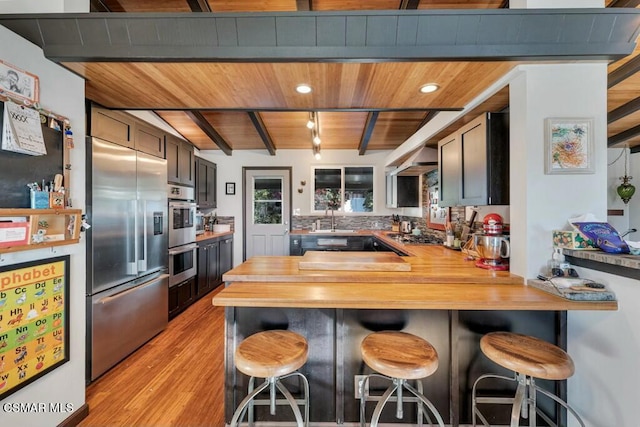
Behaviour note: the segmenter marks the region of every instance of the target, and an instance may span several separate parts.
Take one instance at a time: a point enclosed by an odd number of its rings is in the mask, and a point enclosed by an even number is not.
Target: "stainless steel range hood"
[[[391,173],[400,176],[418,176],[437,168],[438,166],[438,154],[437,149],[433,148],[424,147],[410,157]]]

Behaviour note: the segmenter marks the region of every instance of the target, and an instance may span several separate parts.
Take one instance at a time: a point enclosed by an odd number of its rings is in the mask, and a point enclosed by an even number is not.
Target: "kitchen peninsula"
[[[255,257],[226,273],[223,278],[228,286],[213,299],[213,305],[227,306],[226,378],[225,405],[227,421],[246,392],[247,379],[237,373],[232,361],[235,347],[245,337],[260,330],[283,328],[305,335],[309,343],[309,360],[302,370],[311,382],[311,422],[355,423],[358,419],[358,402],[354,397],[354,376],[368,372],[360,359],[359,344],[368,333],[384,329],[403,330],[424,337],[432,343],[439,353],[440,365],[436,373],[424,381],[426,392],[449,425],[470,423],[470,391],[475,377],[497,369],[479,354],[478,342],[482,335],[493,330],[506,330],[534,335],[566,348],[566,311],[571,310],[617,310],[617,302],[578,302],[566,300],[525,285],[523,278],[503,271],[491,271],[478,268],[461,253],[436,245],[405,245],[387,237],[384,231],[367,232],[408,253],[402,260],[411,266],[409,271],[379,271],[315,270],[298,268],[304,257]],[[553,390],[566,395],[566,383],[559,383],[560,390]],[[372,384],[372,393],[377,393],[378,386]],[[394,422],[392,413],[385,422]],[[554,416],[555,408],[545,408]],[[346,261],[351,253],[344,253]],[[414,411],[407,409],[407,417]]]

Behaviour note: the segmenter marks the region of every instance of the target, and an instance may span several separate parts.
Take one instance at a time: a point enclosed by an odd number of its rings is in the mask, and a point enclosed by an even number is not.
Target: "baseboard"
[[[76,410],[68,417],[59,424],[58,427],[75,427],[84,419],[88,416],[89,412],[89,407],[86,403]]]

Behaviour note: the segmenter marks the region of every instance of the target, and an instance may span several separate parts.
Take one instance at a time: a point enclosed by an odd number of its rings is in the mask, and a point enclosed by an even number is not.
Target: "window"
[[[253,185],[253,224],[282,224],[282,179],[278,178],[263,178],[255,177]]]
[[[348,167],[314,168],[314,188],[313,211],[324,211],[328,209],[339,210],[345,212],[373,212],[373,167],[364,166],[362,167]]]

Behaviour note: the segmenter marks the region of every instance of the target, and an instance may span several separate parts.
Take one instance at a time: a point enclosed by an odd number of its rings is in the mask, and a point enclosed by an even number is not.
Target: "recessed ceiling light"
[[[436,91],[439,89],[439,85],[438,85],[434,83],[424,84],[420,89],[420,92],[423,93],[431,93]]]
[[[311,92],[312,90],[312,89],[309,85],[305,84],[301,84],[296,87],[296,91],[299,93],[303,94],[307,94]]]

